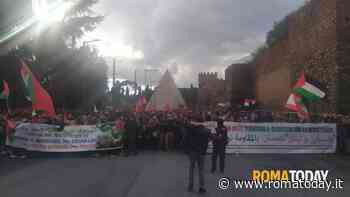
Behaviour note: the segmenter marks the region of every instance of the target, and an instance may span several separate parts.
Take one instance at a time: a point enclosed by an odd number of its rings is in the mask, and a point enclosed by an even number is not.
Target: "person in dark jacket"
[[[125,125],[125,129],[127,137],[126,136],[127,151],[126,149],[127,155],[132,152],[135,156],[137,153],[137,146],[138,128],[138,124],[134,116],[133,115],[129,115],[126,121]]]
[[[206,191],[204,187],[204,163],[205,155],[207,150],[210,134],[210,132],[204,126],[200,125],[190,125],[187,127],[186,146],[186,151],[189,155],[190,164],[189,171],[189,179],[188,190],[189,192],[193,191],[193,188],[194,170],[196,163],[198,168],[199,174],[198,172],[199,178],[199,193],[204,194]]]
[[[217,122],[217,128],[215,129],[216,131],[212,138],[213,144],[212,164],[211,172],[214,173],[216,170],[217,158],[219,155],[220,171],[222,173],[224,172],[225,162],[225,154],[226,146],[228,142],[227,128],[225,127],[223,123],[224,123],[223,120],[219,119]]]

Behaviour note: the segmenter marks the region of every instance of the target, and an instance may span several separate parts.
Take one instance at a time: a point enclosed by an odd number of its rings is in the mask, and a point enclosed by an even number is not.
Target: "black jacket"
[[[188,153],[193,152],[198,153],[203,155],[206,154],[208,146],[210,134],[209,130],[204,127],[205,126],[199,125],[192,125],[188,127],[187,128],[187,129],[185,141],[186,152]]]
[[[137,121],[133,119],[130,119],[126,121],[125,126],[126,133],[129,140],[135,140],[137,138],[138,128],[139,130],[138,126]]]
[[[228,138],[227,129],[226,127],[218,127],[214,130],[217,132],[213,135],[213,145],[216,146],[226,146],[228,142]]]

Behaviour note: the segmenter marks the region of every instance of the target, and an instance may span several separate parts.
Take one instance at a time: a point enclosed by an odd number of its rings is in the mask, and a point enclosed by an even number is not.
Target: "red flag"
[[[32,102],[32,106],[33,110],[40,111],[44,111],[48,114],[47,115],[51,117],[56,117],[54,107],[51,96],[48,93],[41,85],[40,83],[33,74],[28,67],[22,60],[21,63],[22,61],[21,75],[26,87],[28,95],[27,98]]]

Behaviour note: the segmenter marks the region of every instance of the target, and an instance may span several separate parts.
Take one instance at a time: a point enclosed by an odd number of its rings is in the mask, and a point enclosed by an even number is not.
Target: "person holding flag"
[[[42,111],[46,113],[49,117],[55,117],[55,111],[52,99],[48,92],[42,87],[40,83],[37,79],[23,60],[21,60],[22,67],[21,68],[20,72],[26,88],[27,92],[27,99],[32,102],[32,105],[33,111]]]

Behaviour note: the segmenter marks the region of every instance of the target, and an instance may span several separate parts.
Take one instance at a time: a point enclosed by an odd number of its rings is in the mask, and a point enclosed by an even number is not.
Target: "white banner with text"
[[[229,142],[226,149],[226,153],[332,153],[336,152],[337,138],[336,124],[332,124],[292,123],[248,123],[226,122],[224,123],[228,130],[228,134]],[[216,126],[216,122],[205,122],[204,125],[214,133]],[[211,143],[209,147],[209,153],[211,150]]]
[[[19,123],[15,129],[7,139],[5,143],[9,146],[17,148],[22,148],[29,151],[52,152],[68,152],[89,151],[93,151],[101,149],[108,149],[121,147],[121,133],[114,128],[106,126],[102,126],[98,127],[94,125],[85,126],[85,125],[68,126],[61,128],[56,125],[41,124],[23,123]]]

